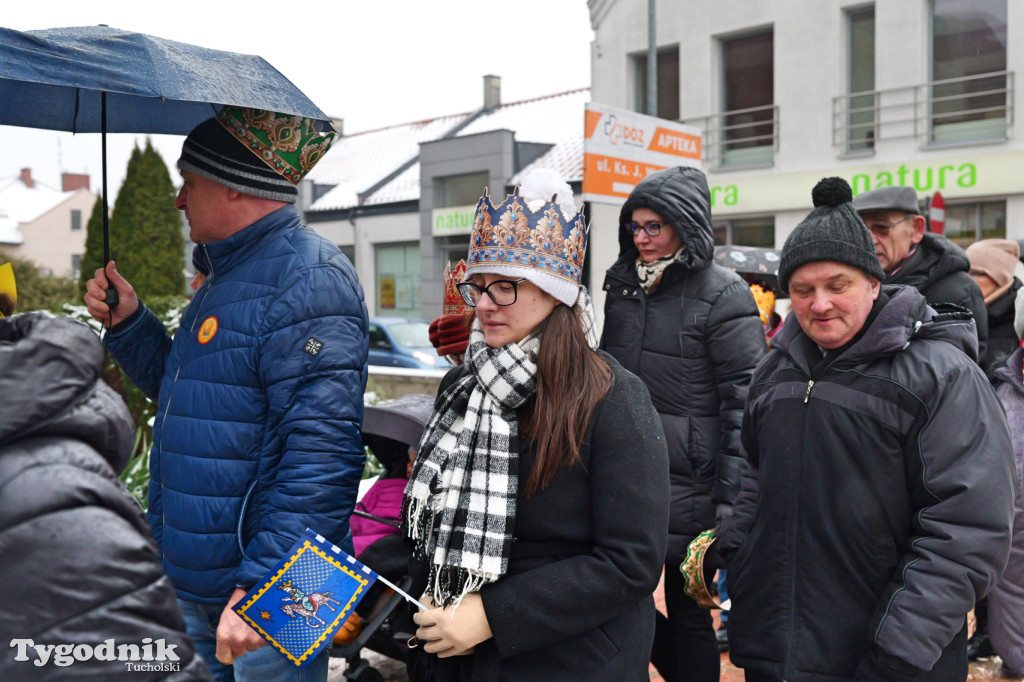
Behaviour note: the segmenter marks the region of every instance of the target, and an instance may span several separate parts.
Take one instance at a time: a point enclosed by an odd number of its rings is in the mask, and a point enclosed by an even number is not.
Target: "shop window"
[[[679,86],[680,80],[678,47],[662,48],[657,51],[657,111],[652,113],[648,109],[648,55],[644,53],[633,57],[636,88],[635,111],[670,120],[678,120],[680,113],[680,99]]]
[[[376,269],[376,315],[393,316],[420,317],[420,251],[418,242],[397,244],[383,244],[376,246],[375,253]]]
[[[945,225],[943,233],[947,238],[965,248],[973,242],[983,239],[1006,237],[1006,201],[991,201],[986,202],[947,204],[945,210]]]
[[[775,225],[774,216],[719,221],[713,225],[713,239],[716,246],[731,245],[775,248]]]

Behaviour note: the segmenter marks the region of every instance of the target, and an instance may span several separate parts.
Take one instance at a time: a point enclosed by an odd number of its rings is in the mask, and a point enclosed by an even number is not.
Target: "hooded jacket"
[[[0,605],[0,639],[9,652],[0,657],[0,680],[100,680],[209,680],[205,664],[194,653],[171,584],[161,569],[160,557],[141,509],[119,484],[118,475],[128,461],[134,442],[134,427],[123,401],[99,379],[104,362],[104,349],[90,328],[72,320],[35,313],[0,319],[0,395],[7,397],[0,415]],[[143,639],[160,640],[177,656],[178,671],[127,672],[124,661],[76,660],[56,666],[53,656],[40,668],[30,644],[25,647],[28,660],[17,661],[18,647],[8,648],[14,639],[31,639],[35,645],[102,645],[106,640],[143,647]]]
[[[600,346],[647,385],[666,434],[670,466],[671,500],[667,562],[680,563],[690,538],[715,525],[715,506],[732,504],[738,492],[744,457],[740,443],[742,412],[750,377],[765,351],[765,337],[756,304],[747,284],[735,273],[714,263],[709,194],[704,175],[698,169],[678,167],[652,174],[639,183],[623,206],[619,221],[620,256],[606,274],[604,288],[606,295],[604,328]],[[626,226],[636,208],[649,208],[663,217],[679,235],[685,247],[682,258],[665,269],[661,281],[649,295],[640,286],[635,266],[639,253]]]
[[[988,316],[980,289],[970,276],[970,261],[963,249],[953,242],[934,233],[926,232],[913,254],[904,260],[895,273],[889,276],[885,283],[912,286],[922,293],[929,304],[952,303],[967,309],[973,314],[976,325],[979,364],[988,371],[987,343],[989,334]]]
[[[335,246],[301,224],[297,210],[289,205],[276,210],[226,239],[200,246],[211,273],[185,310],[173,341],[158,318],[143,307],[110,331],[109,348],[135,385],[159,406],[154,425],[148,517],[164,557],[165,569],[183,600],[222,605],[237,587],[249,589],[267,574],[308,527],[352,553],[349,522],[365,460],[361,436],[367,355],[367,315],[361,288],[351,265]]]
[[[995,373],[997,395],[1005,409],[1013,443],[1017,477],[1015,512],[1012,544],[1010,557],[999,581],[988,598],[989,610],[989,634],[993,645],[1007,667],[1016,671],[1024,670],[1024,620],[1020,617],[1024,610],[1024,372],[1024,349],[1018,348]]]
[[[828,362],[791,313],[752,381],[742,432],[750,463],[733,517],[721,530],[720,551],[729,562],[730,656],[739,666],[792,682],[878,679],[854,675],[869,659],[886,661],[895,678],[944,682],[967,677],[965,614],[992,588],[1006,561],[1010,545],[1015,473],[1005,416],[985,376],[977,366],[975,326],[964,311],[938,314],[914,288],[885,286],[889,300],[860,338]]]

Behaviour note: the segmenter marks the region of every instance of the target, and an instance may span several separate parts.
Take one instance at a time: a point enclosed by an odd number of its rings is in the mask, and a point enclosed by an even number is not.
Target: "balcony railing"
[[[832,128],[834,145],[851,154],[871,152],[878,141],[914,138],[919,139],[923,146],[972,143],[1006,140],[1013,125],[1013,102],[1014,72],[1000,71],[971,76],[935,81],[907,87],[854,93],[833,98]]]
[[[703,134],[703,160],[713,168],[730,168],[771,165],[779,145],[779,108],[775,104],[723,112],[707,116],[683,120],[682,122],[700,128]]]

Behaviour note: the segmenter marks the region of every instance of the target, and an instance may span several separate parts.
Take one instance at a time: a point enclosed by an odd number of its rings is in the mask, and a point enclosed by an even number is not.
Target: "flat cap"
[[[853,199],[853,207],[858,214],[862,213],[880,211],[894,211],[912,214],[920,214],[918,200],[916,192],[912,187],[900,186],[892,186],[890,187],[882,187],[860,194]]]

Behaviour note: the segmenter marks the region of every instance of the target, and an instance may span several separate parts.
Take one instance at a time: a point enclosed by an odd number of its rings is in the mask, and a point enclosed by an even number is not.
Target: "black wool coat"
[[[494,637],[477,646],[473,655],[441,659],[414,649],[412,681],[461,682],[638,682],[648,679],[649,658],[654,631],[654,604],[652,594],[660,578],[665,547],[668,502],[667,463],[664,435],[644,384],[608,356],[601,354],[613,372],[613,387],[598,405],[589,422],[581,461],[559,471],[547,487],[527,499],[524,492],[534,461],[530,442],[520,442],[519,496],[508,573],[479,591]],[[413,594],[420,594],[426,583],[426,565],[414,561],[411,567],[415,582]],[[440,392],[468,370],[464,366],[451,370],[442,383]]]
[[[988,372],[988,356],[987,349],[989,330],[988,316],[981,291],[969,274],[970,261],[961,247],[942,236],[926,232],[913,255],[909,256],[894,274],[889,276],[885,283],[912,286],[924,296],[928,304],[933,306],[943,303],[952,303],[970,311],[975,318],[979,364]]]
[[[671,499],[667,561],[676,565],[683,560],[688,543],[699,533],[715,526],[715,506],[732,504],[738,494],[744,459],[740,438],[743,409],[750,379],[767,346],[756,304],[747,284],[735,273],[714,263],[709,196],[704,175],[689,167],[655,173],[638,184],[620,214],[620,256],[605,275],[605,316],[601,347],[646,384],[665,430],[670,464]],[[685,245],[683,260],[668,266],[656,288],[649,295],[640,287],[635,267],[638,252],[626,227],[634,208],[649,207],[671,223]]]
[[[210,680],[209,672],[186,633],[171,583],[163,573],[160,558],[140,507],[119,484],[118,475],[130,457],[135,431],[123,401],[99,379],[105,352],[94,332],[79,322],[35,313],[0,319],[0,395],[5,396],[0,424],[0,642],[26,637],[38,644],[87,644],[94,648],[110,638],[117,644],[143,645],[143,638],[160,639],[179,657],[177,671],[127,671],[124,661],[77,660],[66,667],[15,660],[15,649],[0,657],[0,680]]]

